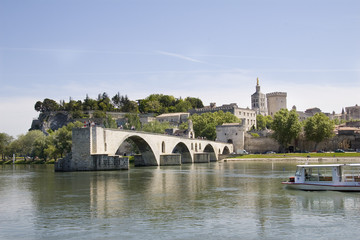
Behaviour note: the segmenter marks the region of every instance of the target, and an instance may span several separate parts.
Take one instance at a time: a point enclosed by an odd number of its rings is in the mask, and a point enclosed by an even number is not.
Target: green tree
[[[265,116],[266,123],[266,127],[267,129],[271,129],[272,121],[273,123],[273,119],[270,115],[266,115],[268,116]]]
[[[192,106],[190,102],[182,100],[181,98],[175,106],[176,113],[177,112],[186,112],[191,109],[192,109]]]
[[[117,128],[117,124],[115,120],[109,115],[108,115],[103,122],[105,128]]]
[[[301,131],[301,123],[300,123],[298,115],[295,110],[288,111],[287,109],[281,109],[281,110],[277,112],[274,116],[274,118],[272,123],[271,128],[274,132],[273,134],[273,138],[277,140],[279,144],[280,144],[283,151],[287,149],[288,145],[290,142],[298,137]]]
[[[0,147],[1,159],[3,159],[4,160],[7,150],[8,147],[13,140],[13,137],[12,137],[5,133],[0,133]]]
[[[134,113],[129,113],[125,115],[125,116],[127,120],[126,124],[123,127],[124,129],[129,130],[135,128],[133,129],[137,130],[141,129],[141,124],[139,115]]]
[[[39,111],[43,112],[56,111],[59,109],[59,104],[57,104],[57,102],[51,99],[46,98],[46,100],[45,98],[42,104],[41,110]]]
[[[223,111],[217,111],[219,112],[209,113],[204,113],[200,115],[196,114],[192,115],[190,118],[193,122],[194,132],[195,130],[195,135],[198,137],[204,137],[210,140],[215,140],[216,138],[216,126],[221,125],[224,123],[234,123],[242,121],[232,114],[228,112],[224,113]]]
[[[9,149],[10,153],[14,153],[18,155],[26,156],[35,157],[36,141],[36,140],[44,137],[44,133],[39,130],[32,130],[34,131],[30,131],[25,135],[21,135],[14,141],[9,145]]]
[[[202,101],[198,98],[191,97],[187,97],[186,99],[185,97],[185,101],[187,101],[191,103],[192,108],[203,108],[204,106]]]
[[[170,124],[167,122],[159,123],[161,122],[155,121],[153,122],[152,122],[145,124],[142,126],[142,130],[146,132],[159,133],[164,134],[166,129],[170,128]]]
[[[320,142],[326,139],[330,138],[335,135],[334,134],[333,129],[334,131],[334,122],[329,119],[325,114],[321,113],[316,113],[314,116],[310,117],[305,121],[304,128],[305,136],[307,140],[316,142],[315,143],[315,150],[317,150],[317,147]]]
[[[265,116],[261,115],[262,114],[257,114],[256,119],[256,129],[258,130],[262,130],[266,129],[266,120]]]

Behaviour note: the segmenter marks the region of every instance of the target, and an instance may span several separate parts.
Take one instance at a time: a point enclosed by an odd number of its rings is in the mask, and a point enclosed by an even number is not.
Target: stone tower
[[[256,111],[256,114],[260,114],[264,116],[268,114],[267,107],[266,99],[266,95],[262,93],[261,92],[260,90],[259,79],[257,78],[256,92],[255,93],[251,95],[251,103],[252,109]]]
[[[287,96],[287,93],[285,92],[274,92],[266,94],[267,101],[268,115],[272,116],[273,117],[277,111],[278,112],[280,109],[285,108],[286,110],[287,106],[287,102],[286,100]]]

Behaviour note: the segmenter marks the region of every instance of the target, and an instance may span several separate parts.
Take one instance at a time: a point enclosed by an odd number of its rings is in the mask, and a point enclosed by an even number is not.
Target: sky
[[[196,97],[201,99],[206,106],[215,101],[217,105],[237,103],[239,107],[251,107],[251,94],[255,93],[256,79],[260,80],[261,92],[287,92],[287,106],[289,110],[295,105],[300,112],[316,106],[323,111],[340,113],[343,108],[360,104],[360,1],[356,0],[30,0],[0,0],[0,131],[16,137],[27,132],[33,119],[39,117],[34,108],[35,102],[47,98],[57,101],[84,100],[87,96],[96,99],[99,93],[105,92],[111,97],[119,92],[133,100],[142,99],[153,93],[172,95],[177,98]]]

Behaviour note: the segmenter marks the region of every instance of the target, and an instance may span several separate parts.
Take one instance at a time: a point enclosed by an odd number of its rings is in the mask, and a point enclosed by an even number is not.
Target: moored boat
[[[324,164],[320,165],[297,165],[296,173],[294,177],[290,177],[288,181],[281,183],[286,185],[287,188],[293,189],[313,191],[324,191],[328,190],[339,191],[360,191],[360,164]]]

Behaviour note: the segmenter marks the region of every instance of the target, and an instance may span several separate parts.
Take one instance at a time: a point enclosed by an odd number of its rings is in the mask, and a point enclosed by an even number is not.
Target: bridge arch
[[[226,146],[225,146],[222,152],[222,154],[226,155],[231,153],[230,152],[230,151],[228,147]]]
[[[205,154],[206,153],[209,153],[210,155],[210,161],[217,161],[217,155],[214,148],[211,144],[207,144],[204,149]]]
[[[158,161],[152,148],[150,144],[143,138],[137,135],[129,135],[122,139],[118,147],[120,147],[122,143],[123,143],[129,139],[136,145],[138,149],[140,154],[138,154],[134,155],[134,162],[135,166],[156,166],[158,165]]]
[[[179,142],[174,148],[172,151],[172,153],[177,153],[181,154],[181,163],[191,163],[193,162],[192,155],[189,150],[187,146],[183,142]]]

